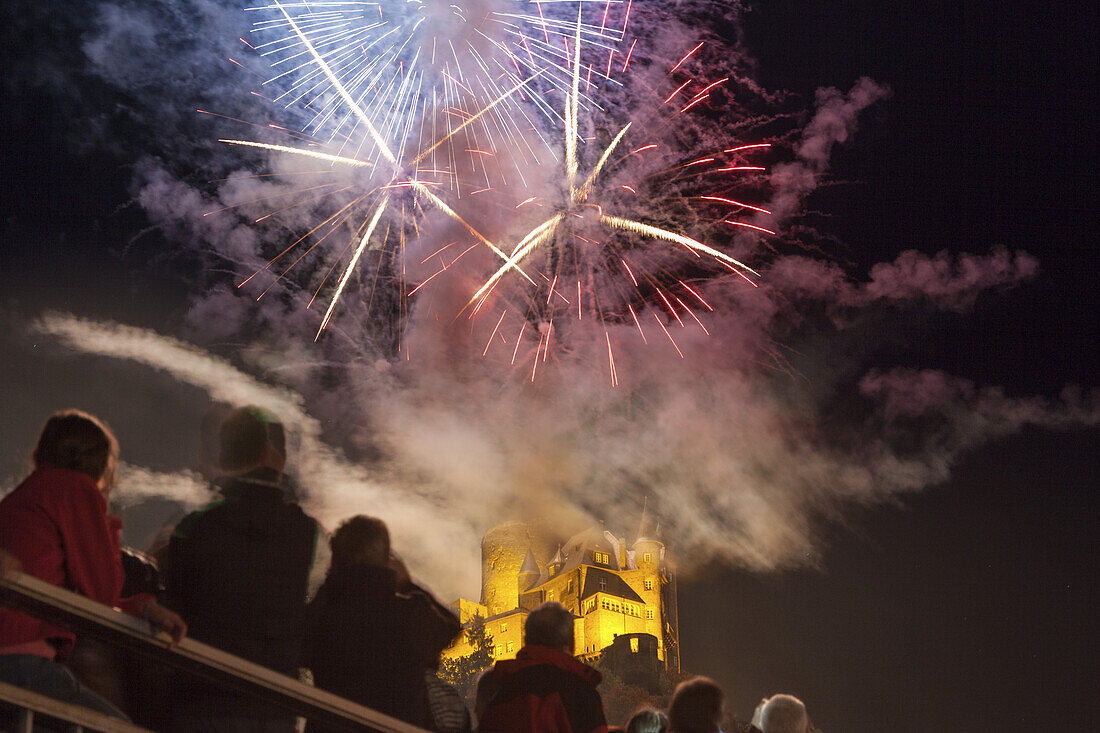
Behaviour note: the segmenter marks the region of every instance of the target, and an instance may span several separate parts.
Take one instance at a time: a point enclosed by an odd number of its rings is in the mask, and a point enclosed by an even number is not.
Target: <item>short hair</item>
[[[568,650],[571,654],[574,647],[574,616],[561,604],[554,601],[548,601],[535,608],[526,619],[524,627],[524,645],[539,645]]]
[[[390,552],[390,539],[388,529],[384,522],[380,519],[363,515],[357,515],[342,522],[331,539],[332,556],[331,561],[332,568],[360,564],[380,566],[387,564]]]
[[[627,723],[626,729],[627,733],[666,733],[669,726],[668,716],[662,711],[651,708],[642,708],[634,713]]]
[[[285,433],[281,424],[274,416],[258,407],[249,406],[233,410],[222,423],[219,434],[220,449],[219,454],[219,464],[222,470],[234,473],[248,471],[262,464],[265,448],[269,445],[280,453],[285,455]]]
[[[114,469],[119,453],[119,445],[113,433],[102,421],[90,414],[76,409],[69,409],[53,413],[45,424],[32,454],[32,461],[36,469],[44,464],[85,473],[97,482],[104,480],[105,485],[110,486],[114,479]]]
[[[674,733],[717,733],[723,713],[724,695],[720,687],[710,678],[700,676],[680,683],[676,688],[669,705],[669,717],[671,729]]]
[[[800,699],[788,694],[778,694],[773,696],[764,704],[761,714],[761,728],[764,733],[805,733],[809,725],[809,718],[804,704]]]

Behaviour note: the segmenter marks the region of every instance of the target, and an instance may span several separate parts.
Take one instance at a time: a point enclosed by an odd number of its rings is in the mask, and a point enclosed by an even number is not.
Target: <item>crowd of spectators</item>
[[[289,676],[309,675],[317,687],[429,731],[494,733],[720,733],[728,714],[723,692],[713,680],[699,676],[678,684],[666,710],[639,709],[623,727],[608,725],[598,689],[602,674],[574,657],[574,616],[561,604],[547,601],[525,619],[524,644],[514,659],[498,661],[478,678],[473,716],[457,693],[435,675],[441,652],[462,632],[456,615],[414,581],[392,547],[385,522],[362,514],[344,521],[331,537],[299,506],[286,472],[287,453],[285,431],[276,417],[255,406],[220,411],[204,424],[203,459],[218,500],[180,520],[158,552],[159,564],[121,546],[121,522],[107,513],[120,448],[110,429],[96,417],[73,409],[50,416],[32,453],[32,473],[0,502],[0,578],[18,570],[147,620],[177,644],[187,636]],[[155,669],[133,670],[94,643],[29,615],[0,606],[0,681],[115,717],[173,733],[285,733],[327,730],[247,695],[191,677]],[[760,703],[750,728],[758,733],[809,733],[814,730],[801,700],[782,693]]]

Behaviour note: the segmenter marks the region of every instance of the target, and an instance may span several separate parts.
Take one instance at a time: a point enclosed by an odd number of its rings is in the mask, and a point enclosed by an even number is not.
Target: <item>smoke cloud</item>
[[[854,275],[828,257],[826,246],[790,247],[808,236],[802,217],[808,196],[829,180],[830,157],[857,134],[861,113],[889,98],[889,88],[864,77],[847,90],[820,88],[810,109],[793,109],[792,95],[763,89],[752,80],[752,60],[735,38],[740,4],[677,3],[677,19],[639,5],[641,46],[631,84],[586,112],[582,136],[604,141],[630,120],[655,141],[654,168],[681,166],[698,154],[748,142],[770,142],[769,174],[736,179],[719,193],[760,203],[765,209],[740,220],[780,232],[776,239],[736,232],[687,205],[687,189],[664,178],[634,198],[613,199],[638,219],[680,226],[749,262],[762,273],[755,288],[733,273],[692,272],[691,284],[709,308],[679,323],[658,306],[639,306],[639,321],[590,319],[565,332],[541,361],[531,335],[543,326],[515,321],[496,334],[491,317],[454,318],[498,260],[479,249],[460,262],[439,258],[446,270],[415,298],[387,284],[379,253],[368,253],[329,329],[314,342],[323,307],[306,307],[355,229],[332,236],[285,278],[266,262],[351,198],[303,199],[287,207],[271,204],[311,186],[362,187],[362,173],[323,168],[292,155],[229,149],[212,141],[241,131],[241,123],[194,115],[216,101],[219,114],[264,124],[277,110],[249,93],[250,73],[221,63],[241,22],[239,9],[209,2],[101,5],[82,47],[94,75],[126,98],[130,115],[143,133],[133,163],[133,194],[152,224],[201,270],[183,328],[164,334],[59,313],[42,317],[37,329],[77,352],[140,364],[206,391],[211,400],[267,407],[291,428],[306,508],[331,528],[344,517],[361,512],[384,517],[411,568],[445,596],[473,594],[479,579],[478,541],[485,528],[509,519],[550,518],[568,532],[598,520],[631,534],[645,502],[686,571],[716,561],[763,571],[815,562],[824,523],[840,521],[850,506],[874,504],[943,481],[964,451],[1030,424],[1060,429],[1097,423],[1097,397],[1068,391],[1055,401],[1014,397],[940,372],[863,367],[878,335],[866,331],[881,313],[967,312],[983,294],[1016,286],[1037,273],[1037,261],[1022,251],[967,254],[906,252]],[[668,67],[702,36],[707,43],[684,67],[703,78],[729,75],[696,114],[678,114],[670,125],[651,123],[669,92]],[[451,221],[425,216],[396,267],[407,284],[417,284],[439,269],[428,253],[468,235]],[[532,216],[487,195],[465,199],[463,209],[494,240],[514,243]],[[188,503],[203,493],[189,474],[151,474],[130,466],[121,495],[171,494]],[[526,170],[526,186],[548,202],[561,191],[557,169]],[[495,314],[526,300],[523,280],[514,277],[485,306]],[[676,267],[676,247],[652,247],[637,256],[653,273]],[[704,30],[717,5],[732,31],[724,39]],[[608,348],[613,342],[620,385],[610,387]],[[531,122],[534,137],[554,133],[551,121]],[[628,182],[617,168],[606,175],[610,189]]]

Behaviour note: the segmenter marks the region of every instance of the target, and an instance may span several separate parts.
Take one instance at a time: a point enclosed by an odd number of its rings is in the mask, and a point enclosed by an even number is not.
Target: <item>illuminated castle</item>
[[[632,652],[657,659],[655,663],[666,670],[679,670],[678,628],[675,577],[665,555],[665,545],[655,536],[645,536],[642,531],[632,544],[599,526],[582,531],[561,544],[553,542],[550,533],[541,526],[519,522],[509,522],[490,529],[482,540],[482,588],[480,604],[461,598],[452,606],[465,626],[477,614],[486,620],[488,633],[492,636],[492,655],[496,660],[513,658],[522,644],[522,632],[527,613],[545,601],[558,601],[575,615],[575,655],[589,663],[627,642]],[[473,652],[464,635],[443,656],[454,658]]]

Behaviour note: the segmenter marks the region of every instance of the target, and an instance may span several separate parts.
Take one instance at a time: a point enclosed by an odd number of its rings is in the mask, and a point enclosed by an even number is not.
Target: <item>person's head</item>
[[[574,653],[574,619],[571,613],[560,603],[549,601],[535,608],[526,619],[524,629],[524,644],[546,646],[562,650],[570,654]]]
[[[760,727],[763,733],[809,733],[812,728],[805,706],[798,698],[788,694],[777,694],[768,699],[761,710]]]
[[[720,687],[711,679],[699,676],[679,684],[674,691],[669,708],[670,730],[676,733],[718,733],[725,710],[724,695]]]
[[[282,424],[272,415],[259,407],[249,406],[232,410],[222,423],[219,434],[219,464],[222,471],[230,475],[239,475],[263,467],[283,471],[286,459],[285,436]]]
[[[661,711],[650,708],[644,708],[635,712],[628,722],[626,729],[627,733],[666,733],[669,726],[669,718]]]
[[[104,492],[108,492],[114,483],[119,451],[117,439],[106,425],[94,416],[79,410],[71,409],[57,412],[47,420],[32,454],[32,461],[35,468],[41,468],[45,463],[55,467],[79,471],[91,477]]]
[[[332,556],[330,565],[334,568],[356,565],[387,566],[390,554],[390,539],[387,527],[382,520],[364,515],[357,515],[343,522],[337,529],[331,540]]]
[[[198,468],[202,476],[208,481],[213,481],[221,475],[220,458],[221,442],[220,429],[227,416],[235,409],[227,403],[215,402],[206,411],[201,419],[197,449]]]

